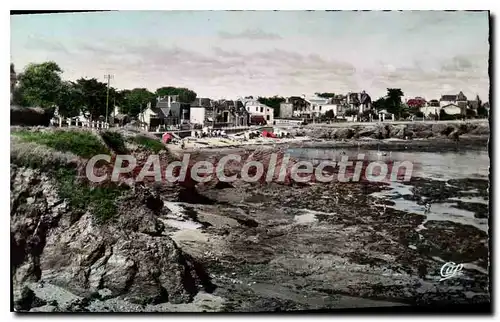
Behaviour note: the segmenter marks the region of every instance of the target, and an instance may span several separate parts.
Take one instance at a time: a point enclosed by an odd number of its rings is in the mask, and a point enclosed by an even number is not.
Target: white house
[[[246,100],[242,100],[246,110],[247,110],[251,117],[254,116],[262,116],[267,123],[268,124],[273,124],[274,122],[274,109],[261,103],[254,99],[250,99]]]
[[[294,116],[302,116],[304,113],[311,117],[318,117],[325,114],[328,111],[333,111],[335,117],[338,115],[341,108],[341,100],[332,98],[324,98],[316,96],[311,96],[307,97],[303,94],[302,98],[306,101],[307,105],[306,110],[299,113],[295,113]]]
[[[442,107],[442,108],[446,113],[446,114],[450,115],[454,115],[461,114],[461,109],[458,105],[454,104],[449,104],[447,105]]]
[[[206,111],[205,107],[190,107],[190,123],[193,124],[204,124]]]
[[[442,95],[442,96],[439,103],[441,108],[442,107],[447,106],[451,104],[452,104],[456,105],[460,107],[462,105],[467,105],[467,98],[463,93],[461,90],[458,94],[454,95]]]
[[[147,124],[151,124],[151,120],[152,118],[156,118],[158,117],[158,113],[151,108],[151,104],[148,104],[147,108],[142,112],[138,114],[138,120]]]

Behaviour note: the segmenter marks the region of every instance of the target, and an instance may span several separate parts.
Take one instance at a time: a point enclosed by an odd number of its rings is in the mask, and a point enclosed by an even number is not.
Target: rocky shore
[[[407,139],[426,138],[447,138],[455,140],[462,135],[483,136],[488,136],[490,132],[488,121],[470,122],[451,122],[441,121],[443,122],[422,123],[416,122],[404,124],[384,124],[350,125],[347,123],[341,127],[318,124],[314,124],[293,130],[292,134],[296,135],[301,135],[319,139],[332,139],[337,140],[348,139],[371,138],[381,140],[391,138]]]
[[[70,181],[51,170],[57,163],[77,167],[82,157],[68,152],[62,154],[44,147],[43,162],[25,162],[36,159],[34,145],[15,139],[12,143],[11,168],[11,256],[14,307],[16,311],[85,312],[129,312],[210,311],[249,312],[421,305],[489,303],[489,255],[487,230],[455,221],[437,220],[418,211],[412,212],[398,210],[394,205],[402,197],[422,205],[430,200],[451,203],[463,210],[473,211],[476,218],[487,221],[488,181],[483,179],[438,181],[430,179],[414,179],[406,184],[413,190],[411,195],[383,197],[376,195],[391,188],[385,183],[342,183],[291,185],[248,183],[237,181],[232,184],[199,185],[194,189],[173,184],[121,184],[119,192],[113,191],[114,214],[104,221],[101,212],[111,209],[105,198],[111,186],[85,190],[79,181]],[[153,153],[128,142],[142,141],[125,139],[124,147],[102,133],[97,139],[113,150],[127,149],[137,155]],[[464,263],[464,270],[455,278],[439,281],[441,265],[449,261]],[[473,199],[476,203],[455,202],[456,196]],[[199,152],[195,157],[205,160],[209,155]]]
[[[253,150],[259,148],[274,148],[278,146],[287,146],[291,148],[357,148],[399,151],[408,151],[437,152],[463,150],[482,150],[488,147],[490,136],[489,125],[487,121],[471,122],[443,122],[429,123],[389,124],[348,125],[349,123],[334,126],[327,124],[316,124],[305,126],[288,128],[287,131],[295,138],[291,139],[284,139],[262,138],[239,142],[227,140],[220,144],[214,143],[193,144],[187,143],[184,149],[174,145],[169,145],[170,149],[178,151],[179,153],[197,151]]]

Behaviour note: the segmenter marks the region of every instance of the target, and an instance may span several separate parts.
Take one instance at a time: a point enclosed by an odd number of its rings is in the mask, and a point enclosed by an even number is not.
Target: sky
[[[429,100],[461,91],[472,100],[477,94],[486,102],[489,94],[488,60],[489,56],[489,21],[487,12],[403,11],[383,12],[365,11],[116,11],[11,16],[11,60],[19,73],[30,63],[38,63],[53,60],[63,69],[62,79],[75,80],[82,77],[93,78],[105,82],[104,75],[112,74],[111,86],[119,89],[146,88],[153,91],[162,86],[188,87],[202,97],[235,99],[244,96],[274,96],[308,95],[318,92],[346,93],[365,90],[374,99],[385,95],[388,88],[401,88],[407,98],[421,96]]]

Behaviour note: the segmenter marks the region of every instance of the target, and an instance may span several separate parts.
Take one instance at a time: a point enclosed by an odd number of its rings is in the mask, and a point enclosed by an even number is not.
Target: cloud
[[[71,52],[64,46],[60,42],[44,38],[38,37],[28,37],[28,38],[25,44],[26,49],[36,50],[40,50],[49,52],[54,53],[61,53],[68,54]]]
[[[220,38],[227,39],[239,39],[262,40],[278,40],[283,38],[277,34],[272,33],[263,31],[259,29],[248,29],[240,33],[231,33],[223,31],[220,31],[218,34]]]
[[[167,46],[159,42],[130,43],[124,40],[116,39],[112,41],[82,43],[71,51],[72,62],[78,63],[89,75],[95,74],[100,77],[104,70],[114,73],[120,88],[145,86],[152,90],[165,85],[190,87],[204,96],[219,97],[225,93],[234,93],[234,95],[291,95],[322,91],[342,92],[364,90],[370,93],[374,99],[385,94],[387,88],[393,87],[402,88],[406,95],[439,96],[444,88],[451,87],[474,95],[478,88],[488,88],[487,62],[479,56],[461,54],[440,60],[420,56],[413,61],[405,61],[404,65],[380,61],[360,66],[351,63],[348,56],[344,59],[336,59],[320,53],[309,54],[297,51],[274,48],[266,49],[260,47],[252,48],[253,52],[227,49],[215,46],[212,50],[190,49],[179,46]],[[33,46],[56,52],[69,52],[64,46],[46,39],[34,41]],[[78,67],[72,63],[67,66],[74,70]]]
[[[473,60],[473,58],[469,58],[465,56],[459,55],[460,56],[455,56],[451,59],[447,61],[444,62],[441,67],[442,71],[449,72],[471,71],[472,70],[477,67],[477,65]]]

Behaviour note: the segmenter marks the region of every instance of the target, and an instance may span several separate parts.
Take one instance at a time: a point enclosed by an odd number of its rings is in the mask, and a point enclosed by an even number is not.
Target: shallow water
[[[377,161],[410,161],[418,165],[418,169],[414,170],[411,176],[435,180],[443,180],[471,178],[488,180],[489,170],[489,156],[487,151],[468,151],[437,153],[425,152],[388,152],[385,156],[377,150],[347,149],[322,149],[304,148],[302,149],[291,149],[287,151],[295,158],[320,162],[324,160],[340,160],[342,155],[347,155],[350,160],[357,160],[360,154],[364,154],[364,160]],[[467,203],[473,203],[488,204],[488,197],[468,196],[459,196],[459,192],[464,193],[478,194],[478,189],[461,190],[457,189],[457,195],[448,200],[452,202],[432,203],[430,211],[426,213],[423,205],[419,205],[416,201],[408,200],[403,197],[413,195],[412,190],[413,186],[399,182],[391,182],[388,190],[372,193],[371,195],[378,198],[389,199],[395,203],[392,208],[399,210],[426,216],[426,219],[419,229],[425,229],[425,222],[430,220],[441,221],[449,221],[472,226],[487,232],[488,228],[488,220],[475,218],[473,212],[462,209],[456,208],[457,204],[452,201],[459,201]],[[454,186],[447,183],[446,186]]]

